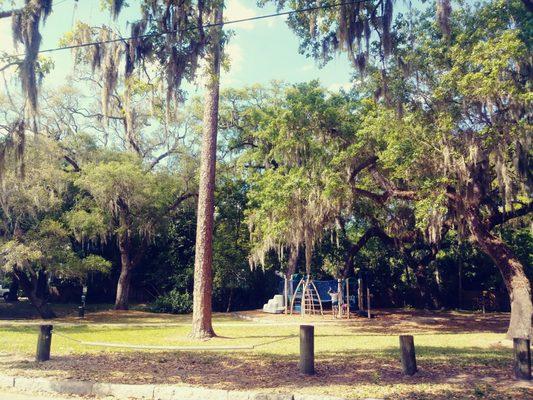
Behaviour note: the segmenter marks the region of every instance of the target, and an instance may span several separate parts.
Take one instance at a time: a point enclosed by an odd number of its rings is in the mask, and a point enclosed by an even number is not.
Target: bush
[[[192,298],[188,292],[182,293],[179,292],[175,289],[174,289],[164,295],[160,296],[152,303],[150,307],[151,311],[156,312],[163,313],[184,314],[192,312]]]

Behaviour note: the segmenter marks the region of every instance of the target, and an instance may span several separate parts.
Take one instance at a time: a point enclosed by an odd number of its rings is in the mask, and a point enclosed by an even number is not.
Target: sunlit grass
[[[333,395],[351,398],[386,397],[393,399],[500,399],[528,398],[524,388],[501,389],[511,383],[512,349],[507,345],[500,345],[505,338],[498,327],[494,333],[491,324],[486,327],[453,329],[455,325],[438,329],[432,324],[416,323],[414,317],[407,326],[402,320],[392,328],[384,328],[389,322],[386,316],[371,321],[360,319],[347,323],[335,323],[329,318],[315,319],[315,355],[318,374],[311,379],[298,374],[297,367],[299,348],[299,317],[281,317],[270,323],[251,322],[222,314],[215,315],[214,327],[218,336],[208,341],[197,341],[190,338],[190,316],[174,316],[134,313],[124,314],[102,311],[88,316],[87,322],[68,317],[53,322],[52,361],[41,365],[32,362],[39,328],[20,321],[10,326],[0,326],[0,354],[22,356],[26,361],[12,361],[10,369],[30,374],[125,382],[155,382],[196,384],[240,390],[255,389]],[[420,373],[411,378],[403,377],[400,370],[398,333],[405,333],[406,328],[414,335]],[[145,350],[126,348],[87,346],[79,341],[151,346],[226,346],[227,350],[214,352],[192,351]],[[239,350],[232,347],[253,345],[253,349]],[[102,370],[102,362],[110,364]]]

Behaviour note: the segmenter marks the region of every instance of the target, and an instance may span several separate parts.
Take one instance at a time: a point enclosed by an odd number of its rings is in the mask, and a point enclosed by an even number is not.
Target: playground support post
[[[371,307],[370,300],[371,302],[370,294],[370,290],[367,286],[367,317],[370,318],[371,318]]]
[[[400,346],[401,356],[402,369],[404,374],[410,376],[414,375],[417,371],[415,350],[414,339],[412,335],[399,335]]]
[[[520,380],[531,380],[531,362],[530,339],[514,338],[513,341],[515,364],[514,362],[515,377]]]
[[[363,297],[363,283],[361,278],[359,278],[358,281],[358,305],[359,311],[363,311],[364,310]]]
[[[287,316],[288,312],[288,279],[286,275],[284,277],[284,299],[285,313]],[[292,280],[291,281],[292,283]]]
[[[349,284],[349,280],[347,277],[345,281],[346,283],[346,290],[347,308],[347,318],[350,319],[350,299]]]
[[[342,312],[343,298],[342,281],[339,277],[337,280],[338,288],[337,286],[338,300],[338,317],[341,318],[342,318]]]
[[[315,371],[314,366],[314,326],[310,325],[300,325],[300,361],[299,366],[300,372],[306,375],[314,375]]]
[[[40,325],[40,330],[37,343],[36,357],[36,361],[46,361],[50,359],[50,354],[52,334],[53,325]]]

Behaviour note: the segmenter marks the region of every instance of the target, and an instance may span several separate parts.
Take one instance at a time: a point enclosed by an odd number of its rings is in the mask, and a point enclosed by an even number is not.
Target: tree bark
[[[191,337],[198,339],[202,339],[214,337],[215,333],[212,326],[212,271],[213,249],[214,203],[216,151],[218,124],[219,90],[222,25],[213,26],[213,32],[208,50],[208,61],[203,128],[199,185],[194,279],[193,302],[193,319]],[[222,24],[222,5],[214,13],[214,23]]]
[[[31,303],[37,310],[42,319],[51,319],[56,317],[56,315],[49,305],[47,301],[45,292],[38,289],[42,284],[42,276],[45,276],[44,272],[40,272],[41,278],[34,276],[28,277],[24,271],[15,267],[13,271],[21,287]]]
[[[125,254],[121,254],[121,270],[119,278],[117,285],[117,290],[115,304],[115,310],[129,310],[129,295],[131,284],[131,270],[129,266],[129,255]]]
[[[285,273],[286,277],[289,281],[291,277],[296,271],[297,263],[299,255],[299,247],[297,246],[295,247],[291,247],[289,254],[287,265],[287,269]]]
[[[500,271],[509,294],[511,306],[511,316],[507,336],[510,338],[530,338],[531,334],[533,307],[531,296],[531,285],[524,271],[524,267],[506,244],[499,238],[490,232],[480,219],[475,209],[471,208],[466,210],[466,215],[472,236],[472,238],[479,248],[492,259]]]
[[[19,283],[18,279],[15,274],[13,274],[11,283],[9,287],[8,301],[14,301],[12,302],[18,301],[18,295]]]
[[[121,270],[117,286],[115,305],[115,310],[128,310],[129,306],[129,295],[131,283],[131,272],[133,265],[132,266],[131,251],[132,247],[131,238],[129,232],[128,210],[126,205],[119,201],[118,205],[120,209],[119,214],[119,226],[120,232],[118,235],[118,244],[120,255]]]
[[[226,311],[226,313],[229,313],[231,309],[233,295],[234,289],[235,288],[231,287],[229,293],[228,297],[228,301]]]

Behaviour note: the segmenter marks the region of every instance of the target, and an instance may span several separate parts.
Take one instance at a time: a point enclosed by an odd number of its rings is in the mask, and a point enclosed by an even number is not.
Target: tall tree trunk
[[[9,288],[8,301],[18,301],[18,300],[19,281],[15,274],[13,274],[11,283],[10,284]]]
[[[120,255],[121,270],[117,286],[115,305],[115,310],[128,310],[129,306],[129,295],[131,283],[131,270],[133,266],[131,256],[132,245],[129,231],[128,210],[126,205],[119,201],[120,212],[119,213],[119,226],[120,232],[118,236],[118,244]]]
[[[213,249],[214,202],[216,156],[219,99],[221,44],[222,25],[211,28],[214,30],[208,50],[208,59],[207,78],[204,111],[198,202],[197,221],[193,300],[193,319],[191,337],[199,339],[209,338],[215,336],[212,324],[212,271]],[[214,15],[214,23],[222,24],[222,3]]]
[[[296,271],[297,263],[299,255],[299,248],[300,247],[296,246],[295,247],[291,247],[288,259],[287,265],[287,269],[285,273],[286,276],[289,281],[291,277]]]
[[[51,319],[56,317],[56,315],[48,303],[45,292],[39,289],[39,286],[42,285],[42,276],[40,280],[37,276],[28,277],[25,272],[15,267],[13,271],[21,287],[31,303],[37,310],[42,319]],[[43,272],[42,275],[46,275]]]
[[[231,287],[229,293],[227,307],[226,309],[226,313],[229,313],[231,309],[233,295],[234,289],[235,288]]]
[[[125,250],[121,250],[121,270],[119,278],[117,285],[117,290],[115,304],[115,310],[128,310],[129,306],[129,295],[131,283],[131,265],[129,252]]]
[[[472,238],[479,248],[492,259],[500,271],[509,294],[511,306],[511,316],[507,336],[510,338],[529,338],[531,335],[533,306],[531,296],[531,285],[524,271],[523,265],[504,242],[499,238],[490,232],[480,219],[475,209],[471,208],[466,210],[466,217],[472,234]]]
[[[417,287],[422,304],[423,307],[427,309],[431,308],[431,301],[429,295],[429,291],[428,287],[426,266],[420,261],[418,261],[414,269],[414,273]]]
[[[463,283],[462,285],[463,279],[462,280],[463,270],[463,261],[461,256],[459,260],[458,271],[458,308],[462,310],[463,304]]]

